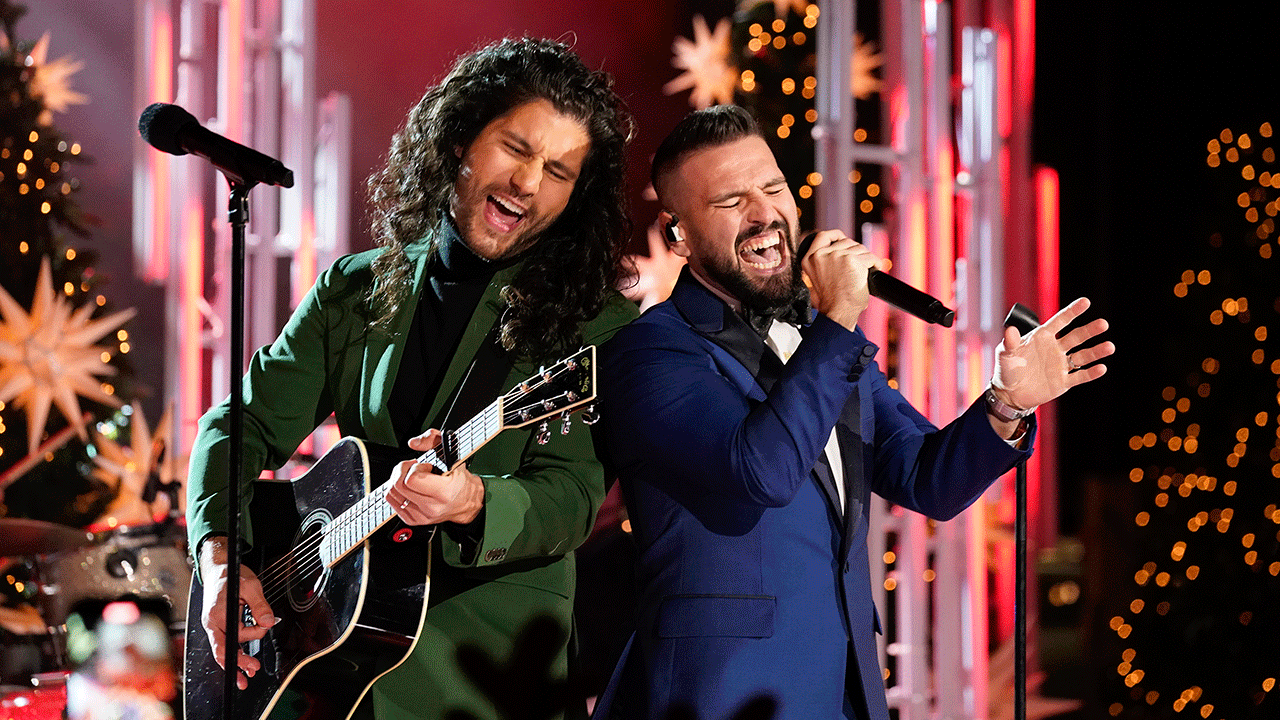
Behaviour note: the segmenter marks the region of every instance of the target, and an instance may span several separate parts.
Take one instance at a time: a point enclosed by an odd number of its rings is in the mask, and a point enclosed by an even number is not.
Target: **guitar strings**
[[[369,527],[369,533],[358,532],[362,540],[353,544],[335,558],[344,556],[394,515],[394,511],[381,505],[386,493],[380,490],[393,482],[388,481],[371,493],[360,499],[334,522],[300,544],[267,568],[259,578],[270,603],[281,598],[288,588],[281,582],[291,576],[323,571],[324,562],[316,551],[326,538],[350,529],[355,524],[357,532]],[[491,434],[483,429],[488,423],[481,420],[492,421],[499,404],[495,402],[472,421],[448,435],[473,446],[476,437],[487,437]],[[504,419],[508,423],[523,419],[520,415],[532,405],[510,411],[503,411]],[[431,462],[434,466],[441,459],[433,447],[418,458],[419,462]],[[517,388],[503,398],[516,397],[544,384],[545,380],[527,389]],[[296,558],[306,552],[299,563]],[[567,397],[566,393],[552,399]],[[370,523],[370,515],[374,516]]]
[[[372,492],[360,499],[326,526],[300,543],[269,566],[258,577],[268,603],[274,603],[288,592],[287,580],[300,574],[305,576],[324,571],[325,564],[318,551],[321,543],[337,534],[354,529],[361,539],[336,555],[333,560],[343,557],[394,516],[395,512],[385,501],[385,488],[394,483],[389,479]],[[448,440],[453,440],[456,447],[469,447],[460,457],[467,456],[496,433],[489,433],[487,428],[498,412],[502,413],[504,425],[526,420],[521,415],[530,408],[545,405],[545,401],[508,411],[506,404],[549,383],[551,379],[570,370],[567,364],[564,369],[541,373],[513,389],[502,397],[502,402],[495,401],[477,416],[455,431],[445,431],[440,448],[446,448]],[[416,461],[430,463],[437,468],[444,464],[434,448],[423,453]],[[568,397],[571,393],[562,393],[551,400]],[[501,423],[496,430],[500,433],[503,428]]]
[[[259,579],[262,584],[269,603],[281,599],[289,587],[281,582],[293,576],[307,576],[324,570],[324,563],[317,550],[327,537],[355,528],[362,540],[395,515],[388,505],[384,505],[386,490],[394,481],[389,480],[359,500],[332,523],[300,544],[267,569]],[[474,419],[455,432],[445,432],[451,438],[462,438],[454,442],[461,447],[474,447],[475,439],[489,434],[476,426],[489,426],[498,412],[498,405],[495,401]],[[445,464],[437,452],[437,447],[423,453],[417,460],[439,467]],[[341,557],[357,546],[358,541],[336,557]]]

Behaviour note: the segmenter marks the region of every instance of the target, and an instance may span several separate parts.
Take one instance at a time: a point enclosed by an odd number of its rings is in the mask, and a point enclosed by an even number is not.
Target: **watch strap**
[[[1035,408],[1025,409],[1020,409],[1007,404],[1001,401],[995,394],[993,390],[989,387],[985,394],[985,399],[988,411],[999,419],[1005,422],[1013,422],[1024,418],[1034,413]]]

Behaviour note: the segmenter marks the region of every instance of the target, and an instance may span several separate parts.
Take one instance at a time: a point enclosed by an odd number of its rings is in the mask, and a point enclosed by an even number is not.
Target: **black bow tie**
[[[767,337],[772,322],[776,320],[799,326],[808,325],[811,319],[810,296],[807,288],[802,288],[792,302],[779,308],[757,308],[743,305],[742,315],[745,321],[763,338]]]

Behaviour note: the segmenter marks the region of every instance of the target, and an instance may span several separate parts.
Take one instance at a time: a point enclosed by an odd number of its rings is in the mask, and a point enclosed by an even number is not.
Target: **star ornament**
[[[92,525],[113,528],[119,525],[133,525],[157,522],[173,512],[184,510],[182,492],[177,493],[180,505],[172,508],[168,494],[158,493],[153,501],[147,502],[143,497],[153,474],[164,484],[183,481],[186,459],[166,450],[172,425],[173,407],[168,407],[153,431],[149,427],[139,405],[135,402],[131,406],[129,426],[130,442],[126,447],[94,429],[90,431],[97,452],[93,458],[95,464],[94,475],[116,491],[116,497]]]
[[[855,39],[855,46],[850,65],[850,83],[851,93],[858,99],[866,100],[882,89],[882,80],[875,75],[874,71],[882,66],[884,62],[882,54],[878,52],[874,42],[865,42],[861,34],[856,34]]]
[[[676,36],[672,48],[673,53],[672,66],[685,71],[663,86],[664,93],[671,95],[687,89],[691,90],[690,105],[700,110],[715,104],[731,104],[738,75],[736,69],[729,64],[731,23],[728,18],[723,18],[718,22],[714,32],[710,31],[704,17],[696,14],[693,20],[694,40]]]
[[[89,102],[88,96],[70,89],[70,77],[84,67],[83,62],[75,60],[68,55],[50,62],[46,60],[51,35],[46,32],[36,44],[27,58],[27,64],[33,68],[33,74],[30,83],[30,92],[32,96],[41,100],[45,108],[38,118],[40,125],[51,126],[53,111],[65,112],[73,105],[81,105]]]
[[[111,407],[120,407],[122,402],[104,391],[95,376],[111,376],[116,371],[101,358],[107,349],[92,344],[134,316],[135,310],[131,308],[94,320],[90,316],[97,307],[91,302],[75,310],[68,301],[56,293],[52,284],[50,262],[46,256],[42,261],[30,314],[0,286],[0,401],[25,409],[27,415],[29,452],[36,451],[51,408],[55,404],[83,441],[88,441],[78,395]]]

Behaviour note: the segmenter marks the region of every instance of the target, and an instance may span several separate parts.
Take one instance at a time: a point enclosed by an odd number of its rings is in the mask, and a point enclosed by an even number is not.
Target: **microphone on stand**
[[[144,110],[139,121],[139,131],[144,140],[157,149],[173,155],[193,154],[205,158],[226,175],[231,182],[242,185],[265,184],[290,188],[294,183],[292,171],[285,167],[280,161],[204,128],[194,116],[180,106],[155,102]]]
[[[955,312],[947,307],[939,300],[888,274],[873,267],[868,270],[868,287],[869,293],[922,320],[950,328],[954,323]],[[802,259],[808,252],[816,233],[812,232],[802,238],[796,252],[797,260]]]

